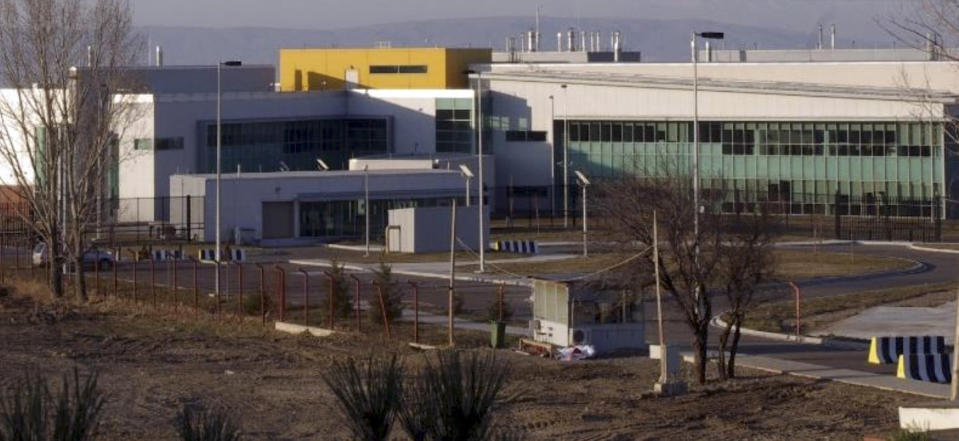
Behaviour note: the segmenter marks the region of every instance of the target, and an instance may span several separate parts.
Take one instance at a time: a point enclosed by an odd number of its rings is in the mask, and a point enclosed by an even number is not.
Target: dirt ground
[[[119,303],[100,303],[89,306],[39,305],[27,297],[0,297],[0,385],[4,389],[27,372],[58,376],[78,366],[82,371],[97,370],[109,402],[100,428],[101,440],[175,440],[171,420],[183,403],[199,403],[231,409],[248,440],[347,440],[343,424],[321,377],[334,359],[350,356],[400,354],[408,365],[420,364],[423,356],[399,341],[387,342],[379,335],[338,335],[325,339],[284,335],[268,331],[255,321],[213,324],[207,319],[193,322],[192,315],[140,314]],[[496,412],[498,424],[531,440],[855,440],[867,433],[883,433],[895,429],[897,405],[918,402],[921,398],[837,384],[744,371],[741,380],[695,388],[686,397],[663,399],[653,398],[648,393],[657,375],[657,362],[638,356],[567,364],[503,351],[515,370]],[[486,334],[459,334],[462,346],[481,346]],[[427,329],[427,339],[441,339],[441,329]]]

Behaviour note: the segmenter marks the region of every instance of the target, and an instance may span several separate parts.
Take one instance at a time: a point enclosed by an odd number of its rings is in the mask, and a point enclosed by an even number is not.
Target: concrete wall
[[[389,227],[399,227],[390,231],[389,247],[391,252],[414,253],[429,253],[449,251],[451,234],[450,230],[452,210],[448,207],[431,207],[427,208],[419,208],[397,209],[389,211]],[[457,207],[456,218],[456,237],[460,240],[455,244],[458,251],[467,249],[477,251],[480,245],[478,218],[478,205],[469,207]],[[489,238],[489,210],[483,210],[486,211],[484,224],[486,228],[485,236]]]
[[[330,172],[302,172],[223,174],[221,181],[221,229],[222,239],[228,239],[235,228],[254,230],[257,239],[262,238],[262,202],[294,202],[295,207],[301,202],[333,200],[355,200],[364,198],[364,173],[358,172],[334,171]],[[463,182],[458,172],[441,170],[417,171],[370,171],[369,176],[370,198],[374,200],[402,197],[442,197],[463,195]],[[204,227],[203,241],[215,241],[215,177],[211,175],[172,175],[170,179],[171,195],[175,197],[190,195],[196,197],[203,197]],[[299,218],[295,215],[294,232],[299,234]]]

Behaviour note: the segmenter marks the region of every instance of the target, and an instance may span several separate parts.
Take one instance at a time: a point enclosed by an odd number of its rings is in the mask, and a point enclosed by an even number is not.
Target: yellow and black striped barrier
[[[868,359],[869,364],[888,364],[897,363],[900,355],[930,355],[941,354],[945,352],[945,338],[942,336],[896,336],[894,337],[873,337],[871,341]]]
[[[950,355],[945,353],[937,354],[908,354],[900,355],[898,359],[897,377],[901,379],[909,379],[927,382],[940,383],[946,384],[951,383],[951,370]]]

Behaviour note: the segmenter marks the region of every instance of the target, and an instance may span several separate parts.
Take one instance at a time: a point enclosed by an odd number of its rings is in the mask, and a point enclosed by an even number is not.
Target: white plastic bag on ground
[[[558,351],[557,359],[561,361],[574,361],[592,358],[595,356],[595,348],[591,345],[583,345],[581,346],[574,346],[563,348]]]

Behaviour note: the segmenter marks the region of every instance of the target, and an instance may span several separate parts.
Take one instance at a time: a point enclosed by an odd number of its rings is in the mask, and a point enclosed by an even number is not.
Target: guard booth
[[[535,280],[533,292],[533,318],[531,324],[534,340],[560,347],[580,345],[592,345],[598,354],[627,349],[647,349],[642,294],[616,289],[604,289],[590,284]]]

